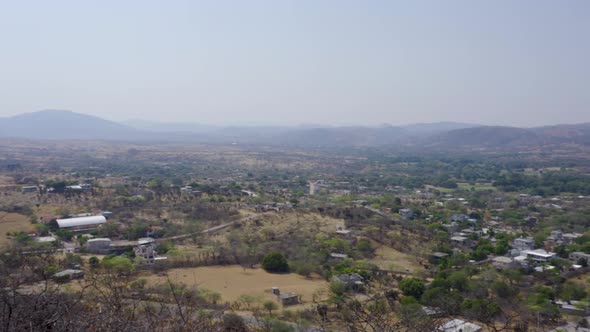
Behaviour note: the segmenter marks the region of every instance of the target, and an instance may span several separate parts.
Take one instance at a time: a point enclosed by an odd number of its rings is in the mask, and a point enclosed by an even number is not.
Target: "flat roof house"
[[[581,258],[585,258],[589,264],[590,262],[590,254],[587,254],[583,252],[579,252],[579,251],[577,252],[573,252],[569,254],[569,259],[575,262],[576,262]]]
[[[68,269],[61,271],[53,275],[53,278],[60,281],[64,280],[70,280],[74,279],[83,278],[84,274],[84,271],[75,269]]]
[[[528,237],[524,238],[520,237],[522,238],[518,238],[513,241],[513,247],[517,249],[522,251],[526,250],[530,250],[534,249],[534,240],[532,237]]]
[[[22,188],[22,192],[25,193],[32,193],[40,191],[38,190],[40,189],[36,186],[23,186]]]
[[[523,254],[527,256],[526,257],[538,262],[545,262],[549,261],[555,257],[556,257],[556,253],[550,252],[548,252],[542,249],[535,249],[537,250],[532,250],[524,251]]]
[[[482,331],[482,327],[478,325],[458,319],[454,319],[438,327],[438,331],[451,332],[477,332]]]
[[[468,245],[470,241],[469,240],[467,237],[461,236],[453,236],[449,239],[453,242],[457,244],[464,245]]]
[[[294,305],[298,304],[299,302],[299,297],[294,293],[284,293],[286,294],[281,294],[277,296],[278,300],[280,301],[283,306]]]
[[[95,238],[87,241],[86,246],[87,248],[90,253],[99,254],[106,254],[110,253],[110,246],[112,242],[111,239],[107,238]]]
[[[342,274],[334,275],[332,278],[333,281],[337,281],[341,282],[345,285],[346,289],[353,290],[361,290],[364,286],[363,278],[358,274],[356,273],[350,273],[348,274]]]

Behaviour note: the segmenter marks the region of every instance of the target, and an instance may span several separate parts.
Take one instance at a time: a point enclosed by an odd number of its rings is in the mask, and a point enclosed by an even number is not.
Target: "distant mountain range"
[[[251,126],[234,127],[211,126],[186,123],[158,123],[140,120],[136,120],[119,123],[92,116],[69,111],[47,110],[0,118],[0,137],[61,140],[66,139],[127,141],[229,143],[300,146],[305,147],[362,147],[395,145],[431,148],[474,148],[495,149],[555,145],[564,144],[590,146],[590,123],[529,128],[494,126],[449,122],[417,124],[401,126],[382,125],[377,127],[358,126],[338,127],[323,127],[316,125],[310,125],[293,127]]]

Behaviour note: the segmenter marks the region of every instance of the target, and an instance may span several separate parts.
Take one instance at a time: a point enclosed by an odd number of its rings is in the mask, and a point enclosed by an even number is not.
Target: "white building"
[[[438,329],[439,331],[450,332],[477,332],[482,331],[482,327],[478,325],[458,319],[454,319],[442,325]]]
[[[101,215],[96,216],[91,216],[81,217],[62,219],[57,219],[58,226],[61,228],[92,228],[104,223],[106,223],[106,218]]]
[[[548,252],[542,249],[538,249],[534,250],[528,250],[523,252],[524,255],[528,258],[538,262],[547,262],[556,257],[556,253],[550,252]]]

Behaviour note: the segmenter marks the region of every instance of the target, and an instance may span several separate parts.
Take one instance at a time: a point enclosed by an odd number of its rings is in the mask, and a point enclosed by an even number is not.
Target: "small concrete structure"
[[[533,250],[534,248],[534,240],[532,237],[528,237],[524,238],[521,237],[514,240],[512,244],[513,247],[521,251],[529,250]]]
[[[101,214],[103,216],[107,219],[109,219],[113,216],[113,212],[109,211],[102,211]]]
[[[569,259],[574,262],[577,262],[579,259],[584,258],[586,259],[588,264],[590,264],[590,254],[587,254],[583,252],[579,252],[579,251],[577,252],[573,252],[569,254]]]
[[[96,254],[106,254],[110,253],[110,247],[112,242],[111,239],[107,238],[95,238],[87,241],[86,245],[88,252]]]
[[[39,190],[40,189],[36,186],[23,186],[21,189],[23,193],[37,193]]]
[[[579,316],[585,316],[590,314],[590,305],[586,302],[577,301],[571,300],[573,301],[554,301],[559,307],[559,311],[566,314],[570,315]]]
[[[482,327],[478,325],[458,319],[454,319],[438,327],[438,331],[451,332],[477,332],[482,331]]]
[[[441,259],[445,258],[449,256],[447,253],[439,252],[434,252],[430,254],[429,261],[434,264],[438,264],[441,260]]]
[[[454,243],[461,245],[467,245],[469,244],[469,240],[467,237],[461,236],[454,236],[449,239]]]
[[[138,245],[134,249],[136,257],[141,257],[146,260],[148,264],[154,263],[155,259],[158,255],[156,251],[156,246],[154,238],[142,238],[138,240]]]
[[[352,230],[342,229],[338,229],[337,231],[336,229],[336,234],[341,237],[346,238],[350,238],[352,235]]]
[[[347,274],[342,274],[334,275],[331,280],[335,281],[340,282],[344,284],[347,290],[353,290],[358,291],[363,289],[364,287],[364,281],[362,277],[358,274],[356,273],[351,273]]]
[[[296,293],[288,293],[282,294],[280,293],[280,289],[277,287],[272,287],[271,290],[272,294],[276,296],[278,301],[284,306],[293,305],[295,305],[299,303],[299,298]]]
[[[299,303],[299,297],[294,293],[288,293],[284,294],[281,294],[277,296],[277,297],[279,301],[284,306],[295,305]]]
[[[55,237],[51,236],[46,236],[42,237],[37,237],[36,240],[37,242],[44,243],[52,243],[57,241],[57,239]]]
[[[61,271],[53,275],[53,278],[57,280],[70,280],[74,279],[83,278],[84,274],[84,271],[80,270],[72,269],[68,269]]]
[[[348,255],[346,254],[335,253],[331,253],[330,256],[331,258],[338,259],[344,259],[348,258]]]
[[[502,269],[511,267],[514,263],[514,259],[510,257],[502,256],[497,256],[492,259],[492,265],[493,265],[497,268]]]

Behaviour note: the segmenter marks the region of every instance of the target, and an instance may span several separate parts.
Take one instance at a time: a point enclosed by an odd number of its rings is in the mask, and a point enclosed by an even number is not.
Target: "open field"
[[[6,236],[7,232],[14,232],[23,231],[25,232],[34,229],[28,217],[24,215],[15,213],[9,213],[0,211],[0,247],[4,246],[10,243],[10,239]]]
[[[14,184],[14,180],[12,177],[5,175],[0,175],[0,186],[13,186]]]
[[[216,266],[212,267],[183,268],[168,270],[167,276],[157,275],[153,275],[147,278],[149,283],[154,284],[164,284],[169,276],[172,281],[185,283],[190,286],[196,286],[220,293],[223,301],[231,302],[237,300],[240,296],[245,294],[260,297],[264,300],[275,300],[275,296],[271,294],[271,287],[279,287],[281,293],[287,293],[292,292],[296,293],[301,297],[303,304],[310,304],[313,300],[313,295],[320,290],[327,288],[328,284],[325,280],[317,278],[309,279],[296,274],[274,274],[268,273],[262,269],[244,269],[239,266]]]
[[[459,189],[467,190],[471,190],[472,187],[473,189],[477,191],[482,190],[498,190],[490,183],[476,183],[473,185],[467,182],[458,182],[457,184]]]
[[[384,246],[379,246],[375,252],[376,256],[369,261],[378,266],[382,269],[402,272],[406,272],[415,273],[423,269],[418,263],[416,258],[412,256],[398,251],[392,248]]]
[[[277,233],[286,231],[293,227],[297,227],[297,229],[311,229],[318,232],[329,233],[335,232],[340,227],[344,227],[344,220],[321,215],[316,213],[307,213],[290,212],[286,213],[270,213],[261,218],[256,221],[249,221],[243,225],[245,231],[256,231],[265,228],[272,228],[273,231]]]

